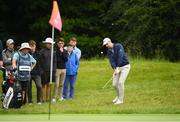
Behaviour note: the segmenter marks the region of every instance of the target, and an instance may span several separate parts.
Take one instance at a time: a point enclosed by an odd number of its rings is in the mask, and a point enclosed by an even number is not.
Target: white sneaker
[[[53,97],[52,102],[56,102],[56,99],[54,98]]]
[[[123,103],[123,101],[119,100],[118,100],[113,104],[118,105]]]
[[[43,103],[39,102],[36,104],[40,105]]]
[[[111,102],[115,103],[118,99],[118,97],[114,97],[116,98]]]
[[[62,101],[66,100],[62,97],[58,99],[60,100],[58,101]]]

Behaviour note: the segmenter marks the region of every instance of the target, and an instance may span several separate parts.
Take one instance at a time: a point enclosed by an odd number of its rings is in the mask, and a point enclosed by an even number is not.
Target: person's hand
[[[63,52],[63,48],[61,46],[60,51]]]
[[[118,75],[116,74],[120,73],[121,69],[120,71],[120,67],[116,67],[116,69],[114,71],[114,75]]]
[[[17,68],[17,66],[15,65],[13,65],[13,69],[16,70]]]

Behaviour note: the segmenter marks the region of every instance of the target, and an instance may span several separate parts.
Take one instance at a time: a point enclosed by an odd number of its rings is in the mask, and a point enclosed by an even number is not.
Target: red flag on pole
[[[49,22],[52,26],[60,31],[62,30],[62,23],[60,13],[58,6],[57,1],[54,0],[53,3],[53,7],[50,20],[49,21]]]

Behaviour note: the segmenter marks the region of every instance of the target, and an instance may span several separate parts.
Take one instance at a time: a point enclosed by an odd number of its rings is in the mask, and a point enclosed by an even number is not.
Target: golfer
[[[115,89],[117,93],[117,95],[113,101],[114,104],[119,105],[117,104],[121,104],[123,103],[124,95],[124,84],[130,70],[130,66],[127,55],[126,54],[123,47],[120,43],[112,43],[111,39],[109,38],[104,38],[103,42],[103,46],[105,46],[109,49],[108,50],[107,54],[111,65],[114,70],[113,77],[113,86]]]

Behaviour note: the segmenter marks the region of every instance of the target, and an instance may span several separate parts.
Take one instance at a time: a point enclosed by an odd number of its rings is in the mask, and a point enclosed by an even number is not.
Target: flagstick
[[[53,56],[54,48],[54,44],[52,44],[51,53],[51,61],[50,74],[50,93],[49,106],[49,119],[50,121],[51,107],[51,93],[52,83],[52,79],[53,65]],[[54,28],[52,25],[52,39],[54,43]]]

